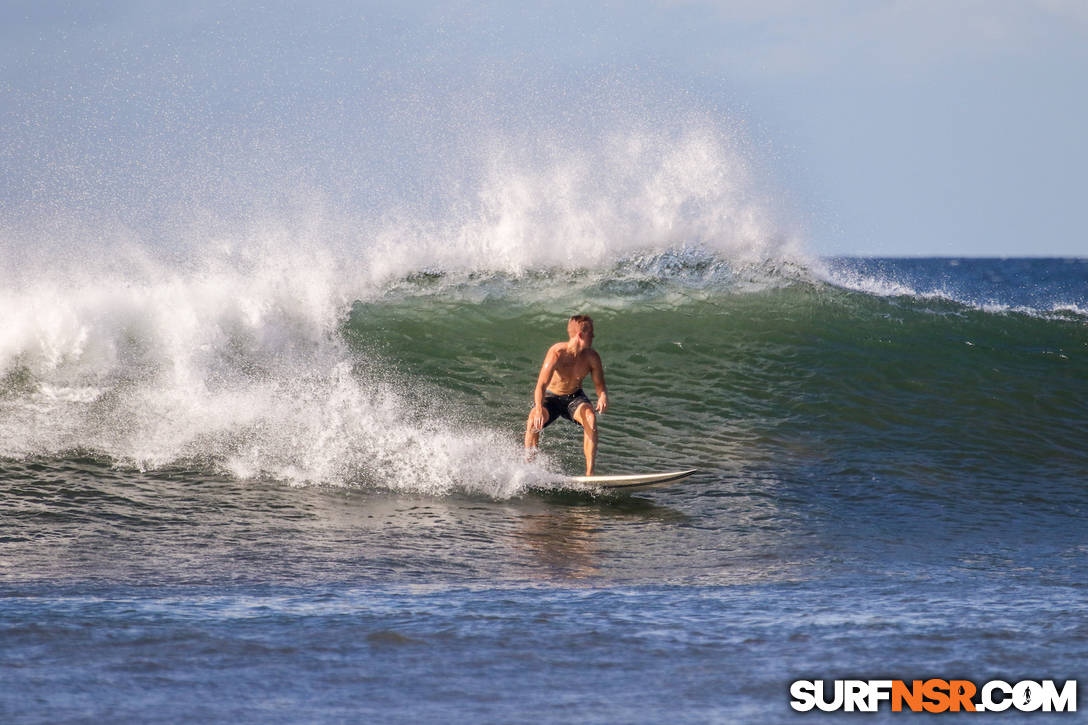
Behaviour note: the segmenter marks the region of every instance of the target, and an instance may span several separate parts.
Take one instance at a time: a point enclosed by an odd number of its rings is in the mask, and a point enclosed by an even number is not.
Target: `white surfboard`
[[[568,478],[571,482],[589,487],[601,488],[611,491],[628,491],[641,490],[669,485],[686,478],[695,473],[698,469],[685,470],[657,473],[618,475],[575,476]]]

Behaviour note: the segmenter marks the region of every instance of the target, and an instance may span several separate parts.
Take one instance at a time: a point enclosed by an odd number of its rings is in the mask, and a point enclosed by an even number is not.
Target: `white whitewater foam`
[[[841,288],[864,293],[869,295],[883,297],[907,296],[914,297],[921,297],[920,293],[908,286],[893,280],[862,274],[854,270],[844,269],[831,270],[824,265],[817,265],[813,270],[819,279],[827,283]]]
[[[333,263],[313,256],[265,250],[263,259],[241,262],[231,270],[217,254],[200,268],[179,272],[164,266],[126,276],[77,275],[72,269],[64,270],[65,283],[47,278],[0,295],[0,312],[13,322],[0,335],[0,363],[4,372],[33,381],[0,397],[0,456],[52,455],[73,449],[91,449],[126,465],[155,468],[190,459],[203,460],[241,477],[266,476],[297,483],[372,484],[439,495],[455,488],[502,496],[514,495],[526,483],[548,475],[542,467],[522,464],[516,445],[489,431],[466,431],[413,408],[394,392],[398,382],[378,365],[352,360],[335,331],[347,307]]]

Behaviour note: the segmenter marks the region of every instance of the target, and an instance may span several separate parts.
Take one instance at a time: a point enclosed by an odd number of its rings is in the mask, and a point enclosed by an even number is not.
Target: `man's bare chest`
[[[584,356],[575,356],[568,353],[561,353],[556,363],[554,370],[555,374],[566,379],[582,379],[589,373],[590,369],[589,361]]]

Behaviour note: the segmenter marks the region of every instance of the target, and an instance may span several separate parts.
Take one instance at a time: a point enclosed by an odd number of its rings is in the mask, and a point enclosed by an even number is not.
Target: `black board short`
[[[581,388],[573,393],[568,395],[558,395],[546,390],[543,399],[543,406],[549,415],[548,419],[541,428],[545,428],[560,416],[577,423],[572,416],[582,403],[591,404],[588,398]]]

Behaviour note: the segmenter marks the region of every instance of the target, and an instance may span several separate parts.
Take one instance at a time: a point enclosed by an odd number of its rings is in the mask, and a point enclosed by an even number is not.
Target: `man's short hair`
[[[585,332],[593,332],[593,320],[589,315],[581,314],[577,314],[570,317],[567,325],[568,333],[572,336]]]

